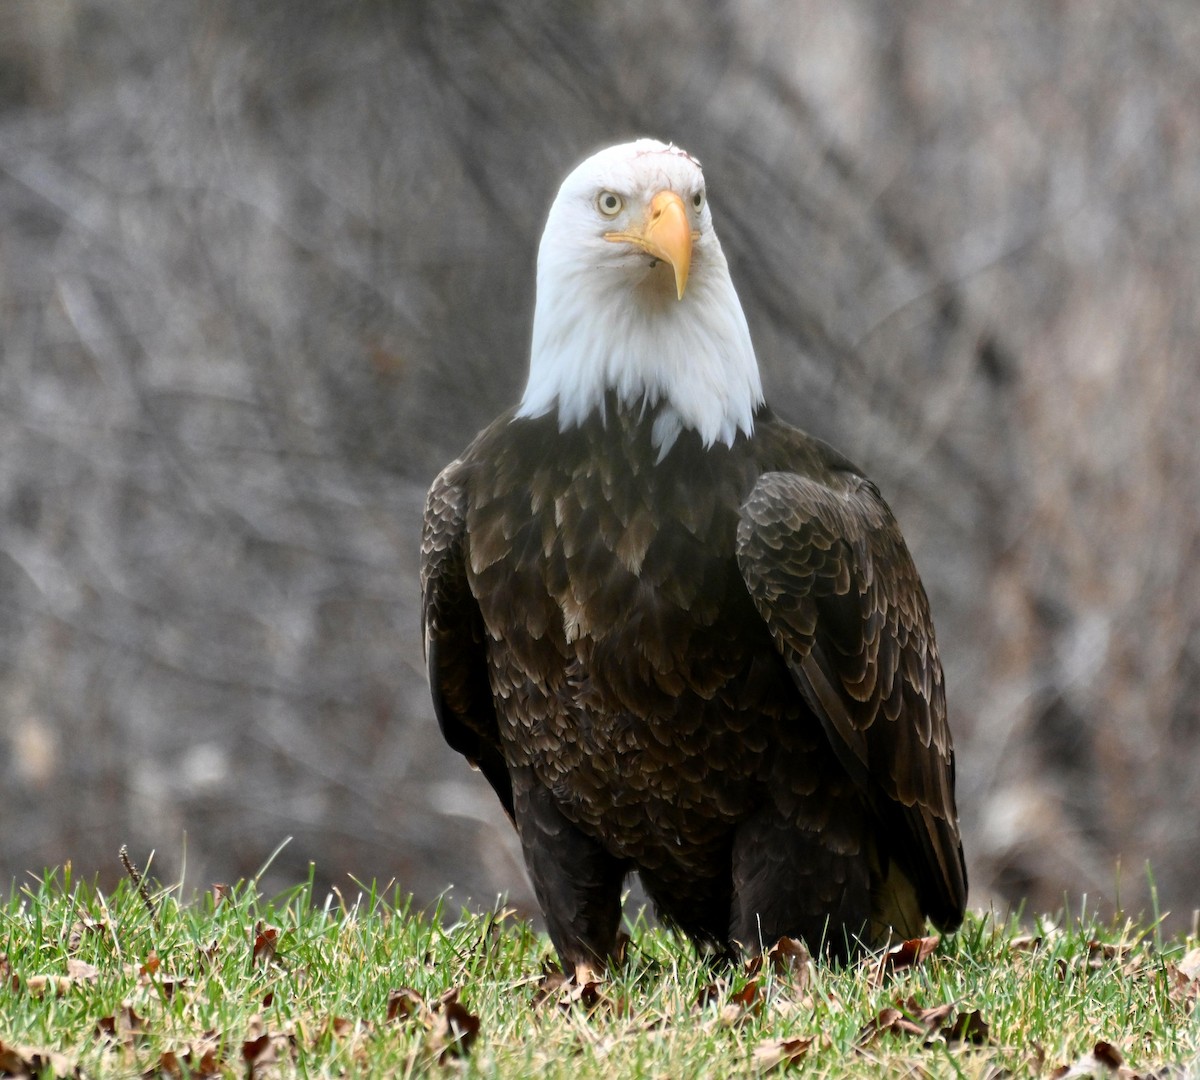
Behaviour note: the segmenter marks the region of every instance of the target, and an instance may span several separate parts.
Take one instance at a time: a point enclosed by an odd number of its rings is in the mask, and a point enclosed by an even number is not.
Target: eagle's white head
[[[752,433],[754,410],[763,402],[760,377],[746,321],[713,226],[700,164],[680,148],[645,139],[602,150],[580,164],[566,178],[552,204],[540,245],[529,379],[517,415],[534,418],[557,408],[560,431],[578,425],[594,411],[603,413],[606,391],[614,391],[622,405],[657,408],[652,437],[662,459],[683,429],[695,429],[705,445],[733,442],[738,432]]]

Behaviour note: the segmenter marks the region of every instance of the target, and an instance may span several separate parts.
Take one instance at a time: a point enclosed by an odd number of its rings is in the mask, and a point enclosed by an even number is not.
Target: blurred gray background
[[[0,36],[0,888],[69,859],[77,872],[116,878],[118,845],[190,889],[251,874],[288,834],[264,888],[301,881],[313,861],[321,885],[390,878],[425,903],[446,888],[482,906],[503,890],[522,908],[531,901],[514,840],[487,785],[440,743],[428,698],[419,637],[417,554],[422,497],[432,477],[524,384],[536,246],[548,204],[564,172],[595,146],[644,133],[681,143],[704,161],[714,213],[778,412],[840,446],[876,478],[904,526],[931,596],[946,665],[974,905],[1148,904],[1145,862],[1152,864],[1162,904],[1185,919],[1200,902],[1200,9],[1193,0],[719,2],[338,3],[3,0]]]

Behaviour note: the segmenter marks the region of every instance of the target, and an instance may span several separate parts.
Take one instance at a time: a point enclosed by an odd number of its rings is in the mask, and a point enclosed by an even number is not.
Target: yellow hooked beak
[[[673,190],[662,190],[652,198],[641,228],[609,232],[603,236],[607,241],[630,243],[651,255],[670,264],[674,272],[678,299],[682,300],[688,279],[694,236],[683,199]]]

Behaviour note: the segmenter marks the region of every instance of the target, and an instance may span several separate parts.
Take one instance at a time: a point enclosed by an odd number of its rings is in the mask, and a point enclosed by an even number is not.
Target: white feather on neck
[[[721,442],[731,446],[739,433],[752,434],[754,410],[763,402],[760,376],[746,321],[711,224],[695,245],[691,276],[682,301],[648,277],[671,272],[664,264],[652,270],[646,257],[614,259],[616,246],[573,229],[585,208],[561,195],[552,208],[540,248],[529,379],[516,416],[537,417],[557,408],[560,431],[576,426],[598,411],[603,418],[606,392],[614,391],[622,407],[656,409],[652,439],[662,461],[683,429],[695,430],[706,447]]]

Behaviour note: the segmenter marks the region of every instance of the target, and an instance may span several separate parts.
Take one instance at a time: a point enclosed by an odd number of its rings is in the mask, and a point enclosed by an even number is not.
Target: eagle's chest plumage
[[[467,516],[468,578],[482,613],[490,679],[505,756],[516,768],[527,768],[552,792],[566,815],[623,856],[644,862],[671,850],[703,852],[719,847],[729,828],[753,809],[782,732],[798,730],[796,695],[737,569],[735,546],[739,508],[759,472],[749,445],[705,449],[686,433],[661,462],[650,444],[649,421],[616,414],[562,434],[548,421],[515,421],[477,452]]]

